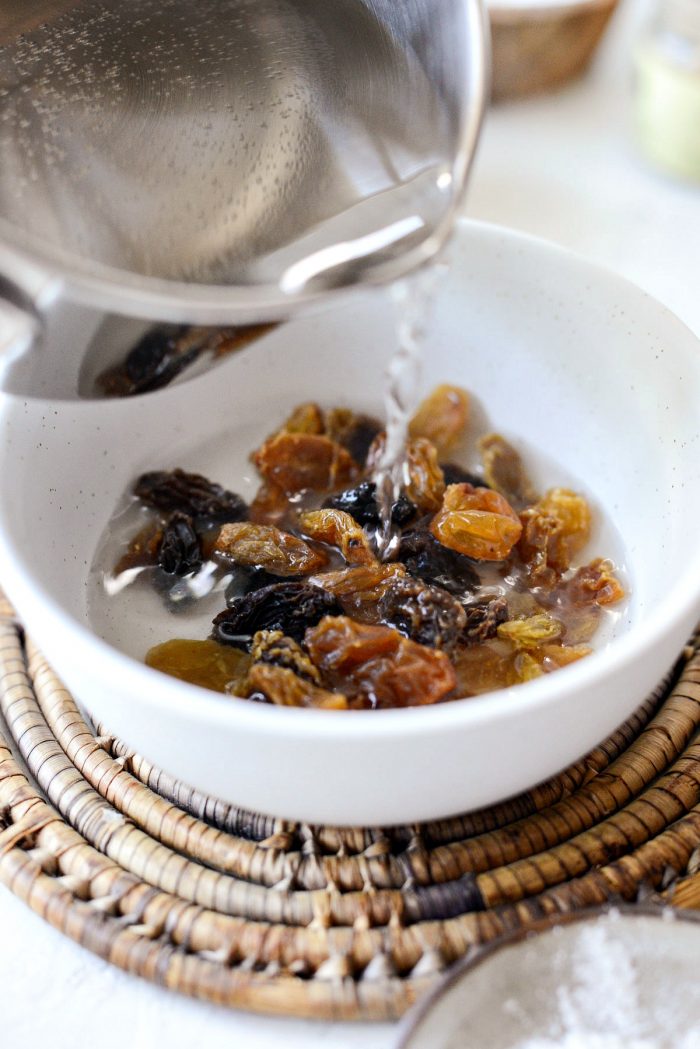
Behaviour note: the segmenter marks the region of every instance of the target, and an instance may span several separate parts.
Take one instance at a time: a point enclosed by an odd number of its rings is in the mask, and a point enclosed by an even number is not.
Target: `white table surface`
[[[649,7],[647,0],[624,0],[589,77],[557,95],[498,108],[489,114],[472,184],[467,212],[476,218],[507,225],[556,241],[626,275],[663,301],[700,335],[700,187],[680,184],[650,169],[638,154],[630,128],[631,43]],[[0,886],[0,1044],[6,1049],[43,1042],[52,1049],[147,1049],[164,1045],[176,1049],[206,1042],[207,1049],[236,1046],[245,1049],[311,1049],[328,1045],[338,1049],[389,1049],[397,1034],[393,1025],[339,1025],[263,1019],[186,1000],[120,972],[55,932]]]

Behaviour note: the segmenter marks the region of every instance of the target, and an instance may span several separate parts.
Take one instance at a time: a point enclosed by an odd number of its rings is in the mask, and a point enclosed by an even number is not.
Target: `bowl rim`
[[[515,697],[520,713],[569,701],[612,671],[623,672],[649,647],[677,630],[679,621],[700,613],[700,546],[681,575],[641,622],[585,659],[528,682],[478,695],[426,706],[364,711],[332,711],[276,707],[252,703],[231,703],[231,698],[174,678],[137,661],[97,636],[89,627],[64,610],[33,575],[19,567],[0,515],[0,560],[10,599],[28,607],[40,600],[43,614],[56,634],[78,646],[87,645],[101,665],[103,672],[120,680],[123,692],[136,697],[164,715],[196,716],[218,726],[235,726],[259,733],[320,740],[340,737],[352,740],[421,737],[432,731],[460,730],[486,723],[501,722],[512,715]],[[688,339],[696,344],[698,376],[700,384],[700,339],[668,308],[628,279],[570,250],[538,237],[493,224],[461,218],[456,231],[474,230],[477,236],[500,239],[505,250],[528,249],[558,259],[563,267],[578,269],[651,302]],[[3,401],[21,404],[27,399],[4,394],[0,402],[0,417]]]
[[[450,990],[496,954],[529,939],[533,939],[556,928],[593,921],[606,916],[616,916],[660,919],[664,923],[683,922],[700,926],[700,912],[677,908],[670,904],[650,903],[609,902],[588,907],[578,911],[555,913],[532,920],[525,925],[505,933],[485,944],[476,947],[448,968],[440,980],[418,1000],[399,1022],[398,1039],[393,1049],[412,1049],[411,1041],[424,1021]]]

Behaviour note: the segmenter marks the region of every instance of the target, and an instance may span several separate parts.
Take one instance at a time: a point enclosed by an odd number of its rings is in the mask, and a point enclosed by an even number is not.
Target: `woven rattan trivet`
[[[670,684],[659,688],[621,730],[570,769],[520,797],[478,813],[432,824],[387,830],[316,828],[258,817],[197,793],[154,768],[100,728],[94,733],[39,652],[31,645],[0,600],[0,703],[5,722],[0,739],[0,880],[55,927],[123,969],[184,993],[245,1009],[318,1018],[385,1019],[398,1017],[451,962],[498,935],[544,915],[616,900],[658,895],[680,906],[700,905],[700,742],[700,651],[686,648]]]

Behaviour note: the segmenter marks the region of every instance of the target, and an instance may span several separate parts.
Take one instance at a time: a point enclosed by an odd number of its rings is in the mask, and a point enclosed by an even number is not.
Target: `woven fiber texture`
[[[612,901],[654,897],[689,907],[700,902],[700,741],[700,655],[697,644],[686,649],[673,674],[613,736],[568,770],[514,800],[457,819],[388,829],[315,827],[260,817],[202,795],[150,765],[101,726],[92,727],[36,648],[0,601],[0,877],[3,883],[55,927],[119,967],[174,990],[238,1008],[313,1018],[390,1019],[400,1016],[448,965],[500,935],[542,917]]]

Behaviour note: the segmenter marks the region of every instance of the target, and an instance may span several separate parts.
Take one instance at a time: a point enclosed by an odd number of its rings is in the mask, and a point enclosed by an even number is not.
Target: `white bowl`
[[[202,470],[234,489],[243,487],[247,452],[297,403],[307,398],[380,412],[382,367],[395,342],[387,291],[361,294],[343,305],[283,326],[215,371],[147,398],[105,402],[27,401],[7,396],[2,401],[0,552],[3,584],[38,643],[84,707],[140,752],[186,782],[240,805],[275,815],[314,822],[381,824],[439,817],[492,803],[541,781],[587,751],[630,715],[675,659],[700,613],[700,553],[696,524],[700,507],[700,347],[689,331],[663,307],[629,283],[553,246],[499,229],[463,223],[451,248],[452,270],[438,286],[435,316],[427,341],[425,387],[449,379],[474,391],[493,427],[520,441],[537,483],[572,483],[588,490],[601,522],[590,551],[623,559],[632,597],[593,656],[544,678],[508,690],[434,707],[380,712],[328,712],[275,708],[231,699],[179,682],[145,667],[138,659],[163,633],[139,617],[126,624],[102,618],[100,629],[133,655],[122,652],[93,633],[88,615],[89,569],[103,531],[122,494],[141,470],[179,465]],[[77,327],[58,314],[49,338],[58,343]]]

